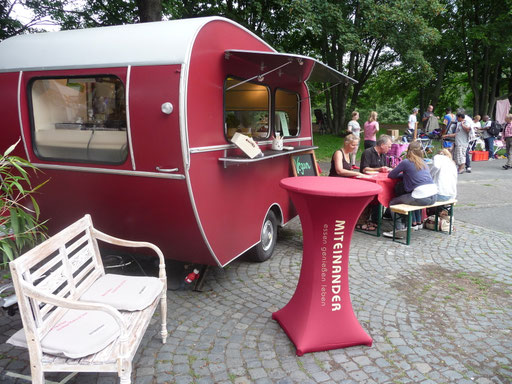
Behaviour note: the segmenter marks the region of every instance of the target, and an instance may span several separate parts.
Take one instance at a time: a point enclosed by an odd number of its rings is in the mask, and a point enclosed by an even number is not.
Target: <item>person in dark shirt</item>
[[[423,128],[425,131],[427,123],[430,117],[434,115],[433,111],[433,107],[434,106],[430,105],[426,108],[428,109],[423,113],[422,118],[422,122]]]
[[[386,155],[389,151],[391,149],[392,141],[391,137],[387,135],[381,135],[376,142],[376,146],[368,148],[362,153],[360,165],[360,172],[364,173],[369,171],[388,172],[392,169],[386,166]]]

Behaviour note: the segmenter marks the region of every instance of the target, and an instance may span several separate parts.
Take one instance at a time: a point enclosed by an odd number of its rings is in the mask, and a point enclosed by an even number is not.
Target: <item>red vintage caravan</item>
[[[270,257],[276,240],[276,226],[286,224],[295,214],[285,190],[279,188],[279,180],[291,175],[290,154],[313,149],[309,95],[305,80],[337,82],[352,80],[311,58],[278,53],[254,34],[228,19],[211,17],[17,36],[0,43],[0,106],[1,124],[0,147],[2,151],[22,137],[16,154],[26,158],[44,171],[44,178],[51,178],[38,197],[44,217],[52,233],[90,212],[98,228],[120,237],[154,242],[162,248],[167,258],[201,264],[223,266],[253,247],[256,259],[263,260]],[[249,160],[229,141],[236,131],[252,136],[266,156]],[[285,137],[284,145],[295,147],[290,151],[271,151],[271,139],[276,131]]]

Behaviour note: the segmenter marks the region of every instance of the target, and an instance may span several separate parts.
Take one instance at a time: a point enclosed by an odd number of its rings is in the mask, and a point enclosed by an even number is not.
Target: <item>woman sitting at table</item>
[[[437,201],[445,201],[455,199],[457,192],[457,168],[448,149],[442,149],[439,153],[433,157],[432,167],[430,171],[432,178],[438,189]]]
[[[349,134],[345,138],[343,147],[335,151],[331,160],[331,166],[329,176],[340,177],[350,177],[367,178],[368,176],[356,171],[352,171],[352,168],[350,160],[350,155],[359,145],[360,138],[353,134]],[[361,229],[369,231],[375,231],[377,226],[369,221],[371,212],[370,206],[367,206],[359,218],[356,227],[357,229]]]
[[[423,152],[420,142],[414,141],[409,145],[406,158],[401,162],[388,174],[389,178],[402,179],[403,183],[403,193],[390,201],[390,205],[400,204],[417,205],[430,205],[436,202],[437,186],[433,181],[428,167],[423,160]],[[422,224],[421,211],[412,211],[413,229],[420,229]],[[388,238],[393,236],[393,232],[386,232],[382,234]],[[405,224],[402,220],[402,225],[397,228],[399,230],[405,230]]]
[[[359,177],[364,176],[358,171],[352,171],[350,156],[354,149],[358,148],[360,139],[353,134],[348,134],[345,138],[343,147],[335,151],[332,157],[331,162],[331,166],[329,176],[348,177]]]

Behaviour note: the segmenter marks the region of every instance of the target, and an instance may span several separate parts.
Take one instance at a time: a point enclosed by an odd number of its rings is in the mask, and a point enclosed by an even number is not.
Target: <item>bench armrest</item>
[[[32,285],[24,281],[19,281],[21,288],[21,293],[38,301],[53,305],[62,308],[84,310],[93,310],[105,312],[113,317],[118,324],[121,330],[121,337],[127,328],[119,311],[110,305],[83,301],[78,301],[66,298],[62,298],[53,294],[43,292]]]
[[[134,241],[121,239],[104,233],[100,231],[95,228],[91,228],[92,235],[97,239],[108,243],[120,246],[138,248],[150,248],[158,255],[159,259],[159,278],[166,280],[165,263],[164,256],[160,248],[153,244],[148,242]]]

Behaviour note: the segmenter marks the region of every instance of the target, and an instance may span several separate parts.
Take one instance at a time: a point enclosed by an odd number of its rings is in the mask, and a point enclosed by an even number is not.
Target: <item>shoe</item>
[[[412,229],[416,231],[417,230],[423,229],[423,224],[417,224],[419,225],[412,226]]]
[[[466,171],[463,170],[462,171],[458,171],[458,174],[462,174]]]
[[[356,225],[356,229],[360,230],[369,231],[375,231],[377,227],[378,226],[371,224],[373,223],[369,223],[367,224],[358,224]]]
[[[466,171],[467,173],[471,173],[471,168],[467,168]]]
[[[504,164],[503,169],[508,170],[506,169],[512,168],[510,166],[506,165],[505,166]]]
[[[487,160],[492,161],[495,159],[492,157]]]
[[[404,238],[404,231],[398,231],[398,229],[395,233],[395,239],[400,239]],[[389,231],[387,232],[383,232],[383,236],[389,238],[393,238],[393,231]]]

